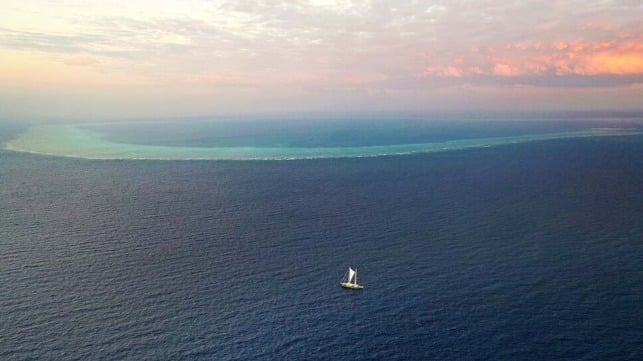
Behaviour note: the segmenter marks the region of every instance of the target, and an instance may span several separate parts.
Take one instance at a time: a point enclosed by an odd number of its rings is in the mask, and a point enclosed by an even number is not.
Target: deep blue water
[[[193,360],[641,360],[643,354],[643,135],[555,140],[431,154],[369,158],[289,161],[98,161],[40,156],[0,150],[0,360],[97,360],[128,359]],[[347,266],[356,266],[365,289],[357,292],[338,287]]]

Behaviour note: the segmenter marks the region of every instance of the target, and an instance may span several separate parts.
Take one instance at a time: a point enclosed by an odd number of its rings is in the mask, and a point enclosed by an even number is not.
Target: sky
[[[643,110],[643,0],[561,1],[458,0],[446,1],[309,0],[275,1],[248,0],[222,1],[95,0],[21,1],[0,0],[0,118],[108,118],[304,112],[352,113],[357,112],[625,110]]]

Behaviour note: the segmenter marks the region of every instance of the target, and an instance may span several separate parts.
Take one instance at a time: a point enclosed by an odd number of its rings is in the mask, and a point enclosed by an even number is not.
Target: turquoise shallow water
[[[416,143],[355,145],[351,146],[294,146],[270,144],[266,146],[185,146],[124,143],[112,140],[107,132],[76,125],[34,126],[5,144],[7,149],[17,151],[58,156],[92,159],[146,159],[169,160],[280,160],[369,157],[441,152],[547,140],[588,137],[633,135],[640,133],[635,129],[596,127],[583,129],[540,133],[479,137],[466,137],[462,139],[446,139]],[[414,129],[406,129],[407,134],[412,134]]]

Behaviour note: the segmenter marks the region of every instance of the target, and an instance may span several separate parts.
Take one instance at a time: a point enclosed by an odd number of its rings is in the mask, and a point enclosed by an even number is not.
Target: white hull
[[[341,286],[345,288],[354,289],[361,289],[365,288],[361,285],[352,283],[342,282],[344,283],[340,283]]]

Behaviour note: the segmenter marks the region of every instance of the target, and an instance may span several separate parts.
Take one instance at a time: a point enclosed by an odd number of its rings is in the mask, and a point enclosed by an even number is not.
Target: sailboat
[[[342,287],[352,289],[361,289],[365,288],[363,286],[358,284],[357,281],[357,272],[356,268],[355,270],[350,267],[349,267],[340,284]]]

